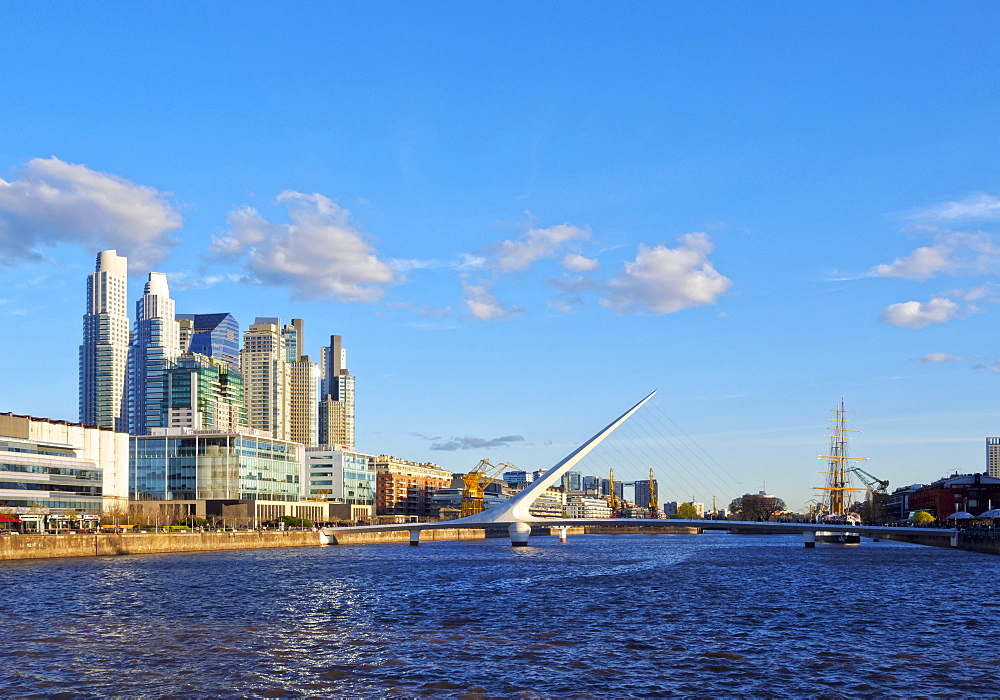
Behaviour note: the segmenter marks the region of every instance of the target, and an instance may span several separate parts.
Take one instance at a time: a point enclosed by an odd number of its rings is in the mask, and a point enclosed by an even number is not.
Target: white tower
[[[128,411],[127,374],[130,336],[127,309],[127,258],[117,255],[116,249],[99,252],[96,262],[96,271],[87,277],[87,308],[83,320],[83,341],[79,351],[79,414],[81,424],[111,428],[120,432],[128,432]]]
[[[129,432],[134,435],[148,435],[151,428],[166,426],[165,413],[166,409],[165,394],[166,383],[164,373],[181,353],[179,324],[175,319],[175,302],[170,298],[166,275],[162,273],[150,272],[143,296],[136,304],[136,319],[129,360],[130,410]]]

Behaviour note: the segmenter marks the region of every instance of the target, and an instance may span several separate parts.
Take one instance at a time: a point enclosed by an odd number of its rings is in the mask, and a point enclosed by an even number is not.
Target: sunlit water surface
[[[1000,600],[996,595],[1000,557],[884,542],[805,549],[799,537],[715,535],[578,536],[561,545],[553,538],[533,538],[531,548],[513,550],[505,540],[289,549],[203,554],[0,562],[0,616],[4,661],[0,671],[0,695],[22,697],[197,696],[524,697],[791,696],[1000,696]]]

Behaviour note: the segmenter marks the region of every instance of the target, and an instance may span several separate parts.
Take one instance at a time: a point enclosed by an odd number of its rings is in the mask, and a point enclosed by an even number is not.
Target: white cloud
[[[151,187],[140,185],[114,175],[93,170],[52,157],[47,159],[37,158],[28,162],[20,178],[10,182],[0,179],[0,263],[12,264],[18,260],[37,260],[42,258],[41,249],[65,243],[77,245],[92,253],[111,247],[128,257],[131,269],[147,271],[165,259],[179,242],[167,234],[181,227],[181,216],[168,202],[165,194]]]
[[[896,259],[890,264],[882,264],[875,267],[873,271],[876,276],[920,280],[932,279],[939,271],[954,276],[972,274],[982,274],[996,271],[1000,262],[1000,249],[995,245],[991,236],[987,233],[945,232],[936,236],[934,245],[921,247],[905,257]]]
[[[463,281],[462,286],[466,295],[465,304],[472,316],[481,320],[502,320],[516,315],[524,311],[519,308],[505,306],[490,293],[483,285],[470,285]]]
[[[506,240],[499,245],[496,255],[496,265],[500,272],[508,272],[527,269],[536,260],[553,257],[559,254],[566,244],[573,241],[591,239],[591,232],[568,224],[562,224],[543,229],[531,228],[517,241]]]
[[[575,272],[587,272],[592,271],[599,267],[599,260],[588,258],[582,255],[574,253],[569,253],[563,259],[561,264],[564,269]]]
[[[912,212],[908,217],[912,219],[938,220],[945,221],[968,220],[1000,220],[1000,197],[993,196],[982,193],[975,193],[962,200],[944,202],[934,206]]]
[[[209,252],[218,260],[231,260],[247,256],[246,268],[250,278],[264,284],[288,288],[295,299],[331,297],[344,302],[375,302],[384,295],[384,286],[405,281],[390,265],[380,260],[372,247],[351,220],[350,213],[323,195],[284,191],[276,198],[289,212],[291,224],[277,224],[267,221],[252,207],[240,207],[230,212],[228,219],[230,230],[226,236],[214,238]]]
[[[947,298],[933,298],[927,302],[912,301],[893,304],[884,309],[878,320],[900,327],[914,329],[920,329],[932,324],[945,322],[956,318],[959,313],[959,305]]]
[[[945,353],[938,352],[936,353],[930,353],[923,356],[918,359],[918,362],[922,364],[932,364],[954,362],[962,362],[966,358]]]
[[[608,284],[610,295],[601,301],[601,305],[611,309],[617,314],[642,313],[665,314],[693,307],[714,304],[719,296],[733,283],[714,269],[707,257],[713,248],[707,234],[696,232],[679,237],[680,246],[672,249],[661,244],[654,247],[640,245],[636,259],[626,264]]]
[[[409,311],[425,318],[432,318],[447,317],[452,315],[452,310],[449,306],[437,308],[426,305],[420,305],[407,302],[391,302],[386,304],[386,307],[390,309],[400,309]]]

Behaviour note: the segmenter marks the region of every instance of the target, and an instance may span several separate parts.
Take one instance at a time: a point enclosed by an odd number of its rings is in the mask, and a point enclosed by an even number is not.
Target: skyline
[[[144,274],[166,272],[178,314],[232,312],[244,331],[255,317],[305,318],[308,355],[330,334],[342,335],[357,386],[357,446],[466,471],[483,458],[544,470],[636,399],[658,388],[657,406],[752,492],[764,487],[800,509],[819,485],[827,419],[843,395],[860,431],[853,448],[891,488],[986,468],[985,437],[1000,433],[996,347],[999,195],[996,172],[999,99],[990,81],[1000,62],[989,30],[1000,11],[989,3],[747,8],[720,3],[618,7],[603,3],[468,7],[302,3],[280,8],[182,4],[167,7],[7,8],[0,34],[9,48],[0,119],[0,313],[12,338],[2,362],[3,411],[77,420],[77,358],[86,279],[98,250],[114,248],[131,260],[128,309],[133,320]]]

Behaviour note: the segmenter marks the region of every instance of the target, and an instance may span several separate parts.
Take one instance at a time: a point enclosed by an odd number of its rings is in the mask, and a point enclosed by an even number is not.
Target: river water
[[[530,548],[514,549],[504,540],[423,543],[418,549],[402,545],[350,546],[197,554],[0,562],[0,625],[4,662],[0,670],[0,695],[23,697],[153,696],[158,697],[525,697],[910,696],[1000,696],[998,557],[887,542],[804,548],[800,537],[711,534],[572,536],[566,545],[550,537],[534,538]]]

